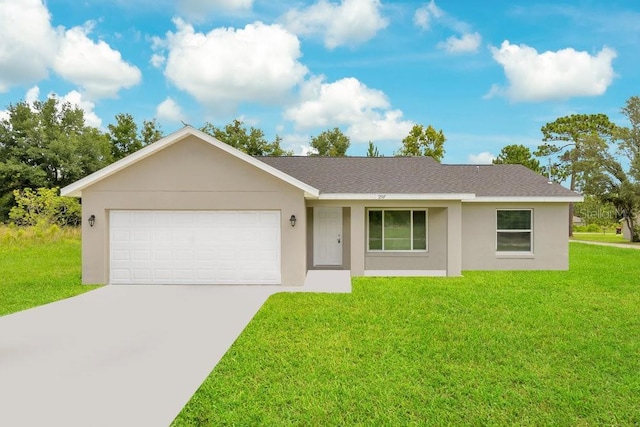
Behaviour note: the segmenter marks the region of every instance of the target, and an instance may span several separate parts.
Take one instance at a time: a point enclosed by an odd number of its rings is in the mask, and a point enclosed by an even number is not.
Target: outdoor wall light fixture
[[[295,227],[295,225],[297,221],[297,220],[296,216],[292,214],[289,220],[292,227]]]
[[[92,214],[88,219],[88,220],[90,227],[93,227],[95,223],[95,215]]]

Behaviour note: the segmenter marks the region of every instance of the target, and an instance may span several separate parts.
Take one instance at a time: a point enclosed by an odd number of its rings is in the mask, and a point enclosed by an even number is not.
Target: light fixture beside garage
[[[88,219],[88,220],[90,227],[93,227],[95,223],[95,215],[92,214]]]
[[[297,220],[296,216],[292,214],[289,220],[292,227],[295,227],[295,225],[297,221]]]

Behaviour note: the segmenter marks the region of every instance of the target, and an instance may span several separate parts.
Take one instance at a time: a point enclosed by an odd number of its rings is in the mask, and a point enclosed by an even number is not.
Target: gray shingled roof
[[[344,157],[340,158],[320,157],[255,157],[271,166],[301,181],[318,189],[322,193],[341,193],[368,194],[383,193],[416,194],[434,193],[439,194],[472,193],[479,197],[573,197],[577,194],[557,184],[549,184],[546,178],[520,165],[443,165],[428,157]]]

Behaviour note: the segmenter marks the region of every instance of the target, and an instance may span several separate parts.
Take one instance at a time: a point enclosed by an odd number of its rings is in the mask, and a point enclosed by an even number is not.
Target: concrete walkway
[[[270,295],[284,291],[309,292],[351,292],[349,271],[336,273],[312,274],[306,286],[300,288],[268,286],[108,286],[75,297],[0,318],[0,426],[168,426]]]
[[[600,242],[590,241],[574,240],[570,240],[570,242],[580,243],[587,244],[605,246],[615,247],[627,249],[636,249],[636,250],[640,249],[640,244],[630,244],[618,243]]]

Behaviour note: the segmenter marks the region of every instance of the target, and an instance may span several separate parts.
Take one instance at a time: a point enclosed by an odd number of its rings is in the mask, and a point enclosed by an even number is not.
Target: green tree
[[[28,187],[32,188],[65,186],[109,164],[112,160],[108,138],[98,130],[85,125],[84,113],[80,108],[72,106],[68,103],[62,103],[56,98],[52,97],[44,101],[36,101],[31,104],[24,102],[8,106],[8,116],[0,122],[0,220],[6,220],[10,208],[14,201],[13,190]]]
[[[278,136],[270,144],[266,139],[263,131],[257,128],[251,127],[247,129],[244,125],[242,121],[235,119],[223,128],[219,128],[208,122],[203,126],[200,130],[233,147],[250,155],[257,156],[272,156],[291,155],[292,153],[283,150],[281,146],[282,139]]]
[[[595,167],[594,161],[599,153],[607,150],[610,142],[615,136],[618,127],[604,114],[576,114],[568,116],[561,117],[552,122],[546,124],[541,128],[544,144],[540,145],[534,154],[540,157],[558,155],[559,161],[550,168],[551,175],[558,181],[569,178],[569,189],[574,190],[581,190],[585,182],[584,175]],[[574,213],[573,203],[569,203],[569,211],[568,222],[569,236],[573,235],[572,221]]]
[[[141,132],[140,138],[143,146],[148,145],[160,139],[164,136],[160,126],[155,118],[151,120],[147,120],[143,121],[143,126]]]
[[[369,140],[368,147],[368,148],[366,156],[369,157],[380,157],[380,154],[377,147],[370,141]]]
[[[494,164],[518,164],[523,165],[537,173],[541,173],[542,169],[540,163],[533,155],[529,148],[523,145],[512,144],[504,147],[498,155],[492,162]]]
[[[628,99],[626,105],[622,108],[622,112],[630,122],[630,127],[623,127],[617,128],[616,137],[616,146],[613,153],[609,150],[594,151],[589,153],[591,162],[597,166],[584,170],[585,191],[598,197],[602,202],[613,204],[631,232],[631,240],[635,242],[640,241],[640,229],[638,223],[638,216],[640,212],[640,98],[635,96]],[[593,134],[588,139],[602,139],[599,135]]]
[[[282,138],[278,135],[277,134],[274,140],[271,145],[271,151],[269,155],[272,156],[293,156],[293,151],[291,150],[284,150],[281,145],[282,141]]]
[[[111,149],[114,160],[119,160],[137,151],[143,147],[143,143],[138,134],[138,127],[132,115],[124,113],[115,115],[116,123],[108,125],[108,136],[111,143]]]
[[[310,143],[311,147],[315,149],[315,153],[310,154],[311,156],[330,157],[344,157],[350,145],[350,138],[344,134],[338,127],[328,130],[327,130],[314,137],[312,137]]]
[[[108,125],[108,136],[111,146],[111,152],[114,160],[119,160],[162,138],[163,136],[160,126],[155,119],[143,121],[142,128],[139,132],[138,126],[131,114],[123,113],[115,115],[116,123]]]
[[[539,157],[557,155],[559,161],[552,169],[556,180],[561,181],[569,177],[571,190],[581,189],[583,172],[592,166],[591,161],[595,152],[599,150],[606,150],[609,142],[615,135],[617,127],[605,114],[575,114],[569,116],[561,117],[552,122],[545,124],[541,129],[544,144],[540,145],[534,154]],[[600,138],[591,138],[596,135]]]
[[[430,125],[425,128],[423,125],[414,125],[407,136],[402,141],[402,145],[396,153],[397,156],[426,156],[434,158],[436,161],[441,162],[445,152],[444,145],[446,138],[442,130],[438,131]]]

